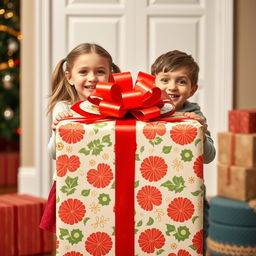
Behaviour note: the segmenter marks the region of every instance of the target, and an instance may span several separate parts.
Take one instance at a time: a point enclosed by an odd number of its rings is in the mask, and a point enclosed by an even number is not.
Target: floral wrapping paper
[[[136,121],[136,142],[137,143],[135,169],[134,194],[135,205],[134,244],[135,256],[152,255],[177,256],[192,256],[203,255],[203,198],[204,194],[203,175],[203,153],[202,126],[196,120],[187,120],[180,122],[165,122],[161,121],[153,122]],[[81,124],[73,121],[62,121],[58,126],[56,139],[57,205],[56,209],[57,219],[56,243],[57,255],[72,256],[91,255],[95,256],[106,255],[115,255],[115,154],[114,150],[115,140],[115,121],[104,122],[91,124]]]

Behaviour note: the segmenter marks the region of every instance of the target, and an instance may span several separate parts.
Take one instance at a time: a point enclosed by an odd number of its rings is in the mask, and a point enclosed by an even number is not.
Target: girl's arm
[[[62,118],[68,117],[69,116],[73,116],[73,114],[72,114],[68,104],[66,102],[60,101],[62,102],[58,102],[55,106],[52,113],[52,121],[53,119],[52,128],[52,134],[48,144],[48,151],[54,160],[55,158],[56,160],[56,142],[55,137],[56,139],[56,134],[55,129],[56,131],[56,126]]]
[[[65,102],[61,101],[63,102],[58,102],[55,106],[52,113],[52,125],[51,129],[55,131],[57,124],[64,118],[70,117],[74,115],[71,112],[69,105]]]

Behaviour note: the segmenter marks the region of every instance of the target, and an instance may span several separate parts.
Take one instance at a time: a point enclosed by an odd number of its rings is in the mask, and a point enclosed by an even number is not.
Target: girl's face
[[[71,71],[65,73],[67,79],[70,84],[74,86],[79,96],[80,100],[85,100],[93,93],[98,82],[109,82],[110,73],[109,64],[107,59],[95,53],[90,53],[81,55],[75,59],[73,67]]]

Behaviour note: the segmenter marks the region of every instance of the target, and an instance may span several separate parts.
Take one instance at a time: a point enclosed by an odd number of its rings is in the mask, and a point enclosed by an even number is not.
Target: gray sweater
[[[215,157],[216,153],[213,140],[211,137],[211,135],[208,129],[207,128],[206,135],[205,133],[206,138],[204,142],[204,163],[207,164],[213,161]],[[176,112],[193,112],[199,116],[206,125],[207,123],[207,121],[205,117],[201,111],[200,106],[196,103],[192,103],[188,101],[186,101],[183,106],[184,107]]]

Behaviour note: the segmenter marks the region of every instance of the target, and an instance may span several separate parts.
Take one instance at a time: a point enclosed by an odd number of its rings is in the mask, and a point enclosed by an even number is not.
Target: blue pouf
[[[253,209],[248,206],[248,202],[230,199],[222,197],[215,197],[210,200],[209,222],[209,226],[208,249],[213,256],[256,256],[256,214]]]

